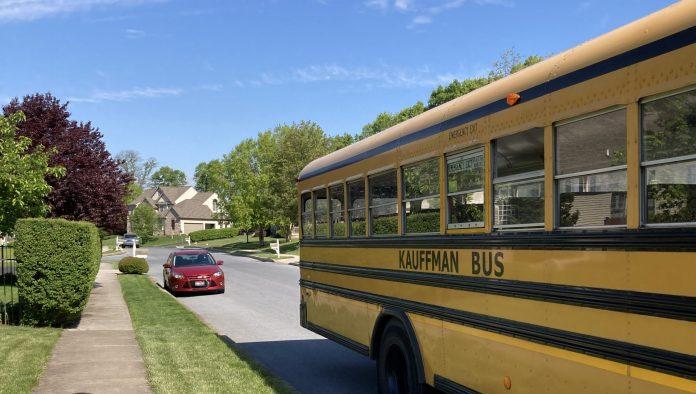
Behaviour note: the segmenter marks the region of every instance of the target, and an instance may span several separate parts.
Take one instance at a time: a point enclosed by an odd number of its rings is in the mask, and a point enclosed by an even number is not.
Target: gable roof
[[[201,200],[194,198],[183,201],[173,206],[171,209],[180,219],[190,219],[213,220],[213,213],[210,208],[202,203],[205,200]]]
[[[140,204],[140,203],[144,201],[148,202],[151,206],[156,207],[156,204],[152,197],[157,189],[145,189],[141,194],[132,201],[129,205],[136,206]]]
[[[173,204],[182,195],[192,187],[190,186],[182,186],[178,187],[159,187],[159,189],[167,200]]]

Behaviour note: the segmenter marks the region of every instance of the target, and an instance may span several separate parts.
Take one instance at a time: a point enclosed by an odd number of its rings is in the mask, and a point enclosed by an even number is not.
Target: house
[[[161,187],[154,189],[147,189],[128,205],[128,231],[131,231],[130,216],[135,208],[142,204],[147,204],[157,211],[161,223],[160,235],[170,235],[187,234],[191,232],[206,229],[229,227],[229,223],[217,218],[218,208],[218,198],[216,193],[208,192],[199,192],[189,185],[180,187]]]

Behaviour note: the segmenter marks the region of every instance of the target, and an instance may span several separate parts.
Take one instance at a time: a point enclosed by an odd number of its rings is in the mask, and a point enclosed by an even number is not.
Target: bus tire
[[[379,393],[384,394],[420,394],[422,391],[422,386],[418,381],[418,377],[415,358],[406,333],[402,325],[394,320],[388,322],[384,329],[380,343],[377,365],[378,371],[378,383]]]

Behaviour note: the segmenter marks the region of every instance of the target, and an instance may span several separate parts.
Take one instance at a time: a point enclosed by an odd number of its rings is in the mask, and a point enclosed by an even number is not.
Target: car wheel
[[[404,329],[401,324],[394,322],[388,323],[383,332],[380,346],[377,366],[378,370],[378,388],[380,393],[385,394],[418,394],[422,393],[422,387],[418,381],[415,358],[406,334]]]

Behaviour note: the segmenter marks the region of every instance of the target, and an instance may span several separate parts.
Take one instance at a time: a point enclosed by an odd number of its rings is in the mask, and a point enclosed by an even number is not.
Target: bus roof
[[[553,92],[665,53],[696,42],[696,0],[684,0],[543,61],[446,103],[378,133],[311,162],[299,173],[299,182],[392,150],[406,144],[428,137],[508,108],[505,100],[508,93],[518,93],[521,97],[519,102],[523,103]]]

